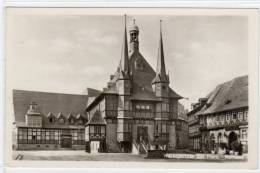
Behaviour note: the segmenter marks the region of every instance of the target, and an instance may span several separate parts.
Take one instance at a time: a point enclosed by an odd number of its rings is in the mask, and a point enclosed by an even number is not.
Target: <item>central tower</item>
[[[130,52],[131,54],[135,52],[139,52],[139,42],[138,38],[139,34],[139,29],[137,25],[135,24],[135,20],[134,18],[132,26],[129,28],[130,38]]]

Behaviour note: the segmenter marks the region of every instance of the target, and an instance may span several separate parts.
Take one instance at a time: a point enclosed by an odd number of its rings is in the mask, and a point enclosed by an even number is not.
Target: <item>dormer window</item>
[[[49,118],[49,122],[52,123],[56,122],[55,121],[54,117],[50,117],[52,118]]]
[[[59,121],[59,123],[64,124],[65,123],[65,119],[64,118],[60,118]]]
[[[60,124],[64,124],[65,122],[65,118],[61,112],[59,113],[57,118]]]
[[[229,99],[225,101],[225,104],[230,104],[231,102],[231,100]]]
[[[48,120],[48,121],[50,124],[54,124],[55,122],[55,117],[50,111],[47,116]]]
[[[75,122],[75,120],[71,113],[70,112],[67,118],[70,124],[74,124]]]
[[[72,117],[70,120],[70,124],[74,124],[74,119]]]
[[[82,125],[84,124],[85,120],[85,118],[80,114],[79,113],[76,117],[77,122],[76,120],[77,124]]]

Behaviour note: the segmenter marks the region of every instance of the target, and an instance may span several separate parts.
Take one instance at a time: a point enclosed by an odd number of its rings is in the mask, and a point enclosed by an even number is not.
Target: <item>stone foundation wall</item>
[[[119,143],[118,145],[117,138],[117,124],[115,123],[110,123],[106,125],[106,143],[108,152],[120,152]]]

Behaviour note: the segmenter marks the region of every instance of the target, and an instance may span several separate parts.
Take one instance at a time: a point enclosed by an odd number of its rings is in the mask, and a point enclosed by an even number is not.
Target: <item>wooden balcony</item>
[[[106,135],[104,134],[106,133],[89,133],[89,139],[92,140],[99,140],[97,141],[105,140]]]

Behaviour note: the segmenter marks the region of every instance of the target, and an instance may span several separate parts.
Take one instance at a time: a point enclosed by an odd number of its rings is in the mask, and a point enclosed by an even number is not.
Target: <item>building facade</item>
[[[197,103],[192,105],[192,111],[191,111],[187,113],[188,121],[188,130],[189,144],[189,148],[192,150],[196,151],[200,151],[201,147],[201,136],[200,125],[199,121],[198,114],[197,114],[202,107],[201,103]]]
[[[86,143],[89,152],[96,152],[97,148],[103,151],[114,152],[134,152],[141,153],[153,148],[160,149],[174,149],[176,146],[176,124],[178,117],[178,100],[182,98],[170,88],[169,83],[170,83],[169,76],[166,72],[163,45],[162,34],[160,30],[159,48],[156,71],[155,72],[139,51],[139,29],[137,25],[133,24],[129,29],[130,40],[129,44],[130,50],[128,51],[127,31],[125,25],[123,40],[123,45],[120,62],[116,71],[110,78],[106,88],[89,104],[86,110],[90,118],[101,120],[95,124],[102,124],[103,131],[98,129],[100,125],[90,124],[86,124]],[[104,145],[105,143],[106,147],[99,147]],[[94,118],[96,116],[101,118]]]
[[[217,152],[221,149],[224,149],[228,151],[237,152],[240,150],[239,147],[242,146],[243,153],[248,151],[247,132],[248,134],[248,76],[242,76],[222,84],[216,87],[208,96],[195,106],[195,109],[188,113],[189,121],[189,136],[191,141],[193,141],[191,148],[200,150],[204,152]]]
[[[188,111],[182,104],[178,103],[178,118],[176,120],[176,149],[181,149],[188,148],[189,146],[188,128],[188,122],[187,115]]]
[[[144,153],[151,149],[157,149],[161,150],[166,149],[185,148],[187,136],[187,122],[186,113],[177,100],[183,98],[170,88],[170,79],[166,71],[163,46],[162,34],[161,29],[159,35],[159,45],[156,71],[152,68],[139,51],[139,27],[134,23],[129,29],[130,40],[128,43],[126,24],[124,30],[122,51],[120,61],[115,73],[111,75],[106,87],[101,91],[89,88],[81,95],[65,94],[41,92],[17,90],[13,90],[14,118],[14,148],[22,150],[35,150],[78,149],[93,153],[102,152],[123,152]]]
[[[14,119],[13,148],[20,150],[51,150],[64,148],[70,149],[81,150],[85,149],[85,123],[88,122],[88,118],[85,112],[85,109],[88,98],[86,95],[79,95],[67,94],[51,93],[30,91],[18,90],[14,90],[13,93]]]

